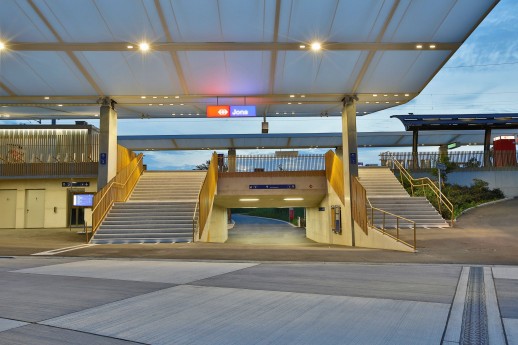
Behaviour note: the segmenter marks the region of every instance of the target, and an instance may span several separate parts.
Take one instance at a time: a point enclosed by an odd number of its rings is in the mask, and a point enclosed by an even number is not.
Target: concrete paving
[[[457,344],[460,331],[452,307],[465,305],[461,285],[467,280],[460,277],[471,267],[460,265],[314,263],[217,262],[113,259],[99,260],[78,259],[71,263],[68,258],[33,258],[18,257],[7,260],[12,269],[0,272],[0,344],[261,344]],[[491,324],[511,344],[515,344],[518,333],[517,296],[513,286],[505,285],[517,279],[495,278],[494,293],[490,293],[490,285],[486,285],[486,293],[494,295],[494,300],[488,299],[488,318],[497,320]],[[497,272],[513,271],[516,267],[499,267],[485,266],[484,272],[492,276]],[[453,341],[445,339],[446,328],[452,329]],[[486,277],[486,284],[493,284],[492,278]],[[30,262],[33,268],[23,268]],[[178,273],[179,281],[172,278]]]

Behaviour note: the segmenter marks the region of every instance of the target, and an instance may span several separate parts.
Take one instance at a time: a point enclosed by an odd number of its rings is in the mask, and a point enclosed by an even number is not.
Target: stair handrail
[[[415,251],[417,250],[417,243],[416,222],[404,217],[400,216],[379,208],[373,206],[368,197],[367,200],[368,204],[371,211],[370,214],[370,218],[368,218],[368,226],[381,232],[382,234],[390,237],[401,243],[410,247]],[[413,244],[408,243],[400,238],[400,220],[410,223],[413,230]],[[396,236],[389,233],[385,227],[386,214],[396,218]],[[374,222],[374,210],[381,212],[383,216],[382,226],[380,227],[376,226]]]
[[[411,187],[412,196],[414,196],[414,187],[422,187],[424,192],[425,187],[428,187],[435,195],[437,199],[437,203],[439,208],[438,212],[442,214],[442,204],[446,207],[451,214],[450,225],[452,228],[454,225],[454,205],[431,179],[427,177],[417,178],[418,179],[413,178],[411,174],[405,169],[402,163],[398,161],[395,157],[390,155],[388,161],[392,163],[392,169],[398,169],[400,173],[401,180],[401,184],[403,184],[403,178],[405,178],[409,183]]]
[[[198,225],[197,221],[196,216],[198,210],[199,204],[199,199],[200,195],[198,192],[198,199],[195,205],[195,209],[194,210],[192,219],[193,235],[193,242],[195,242],[198,231]]]
[[[142,162],[143,158],[143,154],[141,152],[139,155],[132,159],[126,167],[120,170],[118,174],[108,182],[109,183],[105,186],[94,195],[94,200],[92,210],[92,238],[98,228],[110,210],[114,202],[119,202],[126,201],[134,188],[143,171],[143,166]]]

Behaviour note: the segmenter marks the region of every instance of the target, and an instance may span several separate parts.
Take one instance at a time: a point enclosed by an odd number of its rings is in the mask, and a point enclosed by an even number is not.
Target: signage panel
[[[254,106],[230,106],[230,117],[255,117],[256,115],[256,107]]]
[[[100,157],[99,161],[100,165],[106,165],[107,161],[107,154],[105,153],[100,153]]]
[[[88,187],[90,186],[90,182],[62,182],[62,187]]]
[[[207,106],[207,117],[212,118],[221,118],[230,117],[230,107],[228,106]]]
[[[78,207],[91,207],[93,206],[93,202],[94,194],[74,194],[73,197],[73,206]]]
[[[271,184],[267,185],[249,185],[249,189],[296,189],[296,185],[294,184]]]

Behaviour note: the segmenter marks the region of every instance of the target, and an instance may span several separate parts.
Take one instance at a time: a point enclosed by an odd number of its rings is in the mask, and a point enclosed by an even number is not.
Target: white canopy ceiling
[[[6,47],[0,51],[0,115],[4,118],[90,118],[99,114],[98,98],[108,96],[118,102],[117,109],[120,118],[157,117],[205,117],[205,106],[214,104],[257,105],[257,116],[298,116],[339,115],[343,95],[358,95],[357,111],[362,115],[407,102],[418,94],[496,4],[496,0],[224,0],[1,0],[0,5],[0,40]],[[312,51],[309,46],[315,41],[322,42],[322,51]],[[150,50],[144,53],[137,48],[140,42],[149,42]]]

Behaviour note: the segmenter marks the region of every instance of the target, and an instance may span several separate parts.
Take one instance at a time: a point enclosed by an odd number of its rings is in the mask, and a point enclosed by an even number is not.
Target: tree
[[[209,160],[208,159],[205,163],[197,165],[196,166],[193,170],[208,170],[209,166],[211,161]]]

